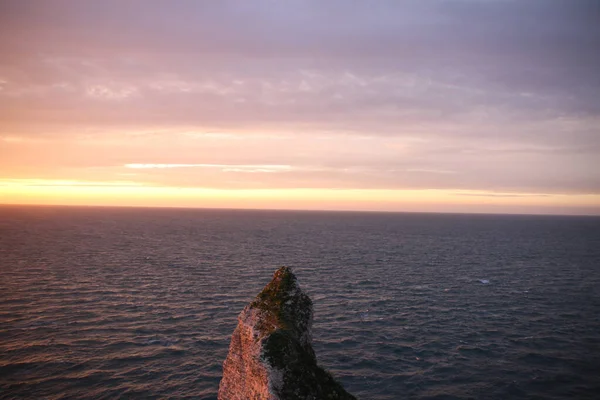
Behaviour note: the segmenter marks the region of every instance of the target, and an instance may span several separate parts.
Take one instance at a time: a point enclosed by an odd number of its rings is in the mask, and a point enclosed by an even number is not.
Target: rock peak
[[[267,335],[278,329],[286,330],[298,335],[309,331],[312,318],[312,302],[308,296],[302,292],[297,283],[296,278],[289,267],[281,267],[275,273],[270,283],[266,285],[263,289],[250,304],[250,308],[256,309],[262,311],[261,320],[257,327],[262,335]]]
[[[300,289],[295,276],[289,267],[281,267],[274,274],[272,279],[249,305],[245,307],[238,317],[238,324],[232,336],[229,352],[223,366],[223,377],[220,384],[218,400],[316,400],[321,399],[356,400],[353,396],[347,393],[332,377],[328,372],[318,366],[312,345],[311,329],[313,312],[311,299]]]

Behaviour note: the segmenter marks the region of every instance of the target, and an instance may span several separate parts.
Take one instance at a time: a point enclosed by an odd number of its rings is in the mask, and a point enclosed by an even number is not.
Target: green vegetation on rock
[[[340,384],[336,382],[328,372],[317,365],[317,361],[310,342],[310,335],[309,331],[312,317],[312,302],[308,296],[298,288],[295,276],[288,267],[283,267],[276,271],[272,280],[259,294],[251,304],[250,309],[254,308],[262,311],[261,318],[255,327],[261,331],[262,343],[262,358],[270,367],[282,373],[282,383],[276,389],[280,399],[291,400],[312,399],[353,400],[354,396],[347,393]]]

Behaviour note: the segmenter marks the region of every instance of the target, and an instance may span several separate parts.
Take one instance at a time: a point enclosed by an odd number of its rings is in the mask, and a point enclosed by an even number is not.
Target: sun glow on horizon
[[[273,189],[232,189],[154,186],[126,181],[103,182],[87,181],[35,179],[2,179],[0,183],[0,204],[122,206],[186,207],[197,208],[284,209],[371,211],[504,213],[508,210],[514,213],[595,214],[600,215],[600,195],[570,195],[519,193],[505,193],[464,190],[433,190],[345,189],[303,188]]]

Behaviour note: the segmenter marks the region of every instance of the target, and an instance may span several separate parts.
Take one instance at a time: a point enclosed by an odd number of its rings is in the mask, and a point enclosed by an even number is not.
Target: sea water
[[[313,343],[320,364],[327,369],[352,393],[362,400],[405,399],[593,399],[600,394],[600,218],[590,217],[522,216],[221,210],[0,206],[0,399],[159,398],[215,399],[223,365],[239,311],[268,283],[275,269],[284,264],[293,268],[301,286],[314,301]]]

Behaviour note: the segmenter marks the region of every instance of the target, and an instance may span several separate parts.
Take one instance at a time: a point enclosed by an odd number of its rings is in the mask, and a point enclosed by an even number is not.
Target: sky
[[[249,208],[600,215],[600,3],[596,0],[411,0],[400,1],[306,0],[207,1],[167,0],[0,0],[0,203]]]

